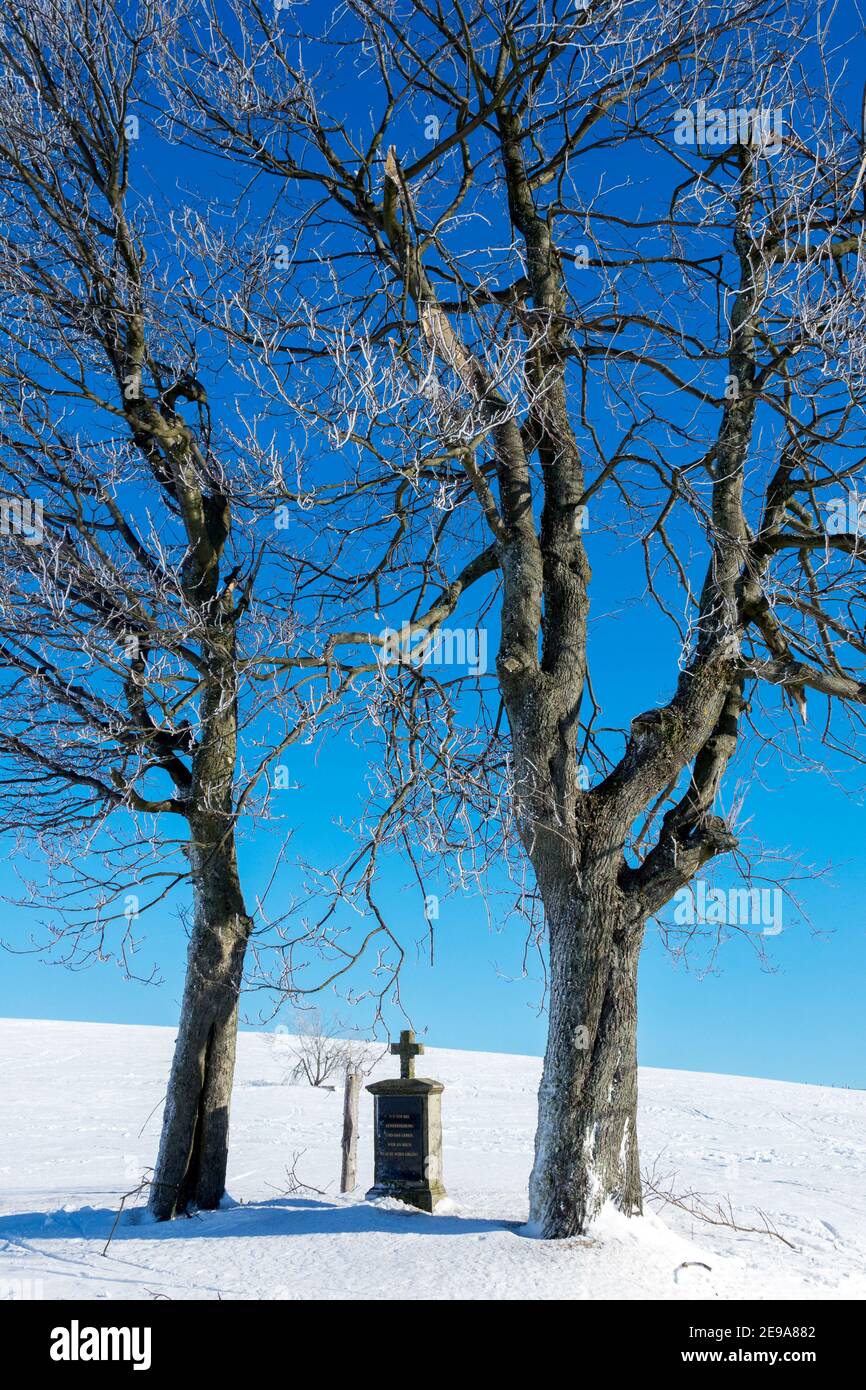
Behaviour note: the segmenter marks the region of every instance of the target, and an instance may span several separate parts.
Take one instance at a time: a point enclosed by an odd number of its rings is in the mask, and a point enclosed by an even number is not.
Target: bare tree
[[[372,765],[375,791],[357,854],[326,889],[319,929],[327,940],[340,904],[360,902],[378,915],[375,871],[387,850],[404,852],[424,891],[426,868],[444,861],[461,884],[504,857],[529,870],[518,901],[541,903],[549,963],[549,1028],[531,1192],[531,1216],[549,1238],[580,1233],[609,1197],[628,1213],[641,1210],[636,1123],[636,968],[646,925],[717,857],[733,853],[747,876],[730,795],[725,813],[721,787],[738,746],[819,768],[822,754],[856,746],[864,700],[861,540],[824,516],[863,463],[863,147],[860,117],[827,16],[804,4],[732,0],[711,9],[676,0],[439,4],[351,0],[319,21],[300,6],[271,10],[243,0],[195,12],[163,54],[173,135],[264,180],[275,211],[260,221],[259,246],[287,240],[302,276],[264,298],[251,288],[235,341],[258,351],[257,378],[294,423],[295,473],[283,496],[294,555],[304,548],[321,637],[303,655],[352,672],[359,706],[384,739]],[[670,695],[611,730],[589,671],[590,540],[594,533],[623,538],[620,603],[656,604],[670,622]],[[501,630],[495,673],[440,671],[428,645],[460,609],[464,632],[493,612]],[[616,617],[597,619],[597,640],[618,643]],[[802,733],[797,724],[818,705],[822,720]],[[644,575],[634,575],[629,545],[645,555]]]
[[[366,1059],[366,1049],[361,1045],[337,1036],[339,1025],[324,1019],[319,1010],[313,1010],[299,1017],[297,1025],[297,1037],[290,1050],[295,1063],[288,1076],[295,1082],[304,1079],[313,1087],[323,1086],[336,1074],[342,1075],[348,1070],[361,1070]]]
[[[333,874],[309,871],[322,911],[304,910],[255,947],[251,983],[292,993],[311,949],[327,964],[315,983],[334,983],[372,952],[375,999],[393,990],[404,948],[377,900],[377,870],[388,853],[402,853],[423,895],[432,951],[429,869],[443,866],[459,889],[506,862],[547,957],[550,1019],[531,1192],[532,1216],[547,1237],[581,1233],[606,1199],[638,1212],[636,968],[646,926],[717,857],[732,853],[748,877],[730,779],[754,752],[811,767],[856,747],[865,687],[859,528],[825,524],[863,465],[863,137],[828,20],[778,0],[727,0],[710,12],[685,0],[443,4],[349,0],[330,15],[247,0],[175,7],[39,0],[0,19],[0,170],[4,176],[2,429],[3,513],[3,825],[50,858],[67,898],[60,944],[78,958],[132,950],[135,927],[116,906],[140,882],[154,901],[188,879],[195,906],[186,989],[151,1203],[158,1216],[220,1200],[224,1179],[238,993],[253,922],[239,883],[235,841],[241,812],[270,813],[269,764],[333,711],[376,746],[357,852]],[[669,621],[670,696],[611,728],[589,667],[595,640],[621,643],[615,617],[589,618],[594,537],[620,540],[619,603],[654,604]],[[136,122],[150,116],[205,177],[138,187]],[[487,623],[500,628],[495,670],[453,654]],[[22,521],[39,499],[38,527]]]
[[[216,267],[206,229],[207,198],[190,209],[181,190],[151,178],[137,151],[148,108],[147,55],[172,29],[171,7],[154,0],[132,6],[113,0],[40,0],[7,6],[0,20],[0,176],[2,183],[3,360],[0,369],[0,464],[3,494],[2,579],[2,825],[22,851],[48,863],[49,879],[29,895],[50,911],[50,942],[70,966],[115,957],[132,973],[140,918],[189,883],[194,906],[187,974],[150,1205],[161,1219],[192,1205],[214,1207],[223,1195],[239,993],[245,952],[254,924],[239,878],[235,837],[241,812],[268,815],[268,769],[340,691],[340,673],[317,669],[278,686],[260,657],[293,649],[295,630],[289,565],[275,572],[267,559],[276,533],[268,497],[272,441],[256,435],[255,400],[246,419],[214,332],[204,330],[198,305],[228,304],[235,291],[228,256]]]

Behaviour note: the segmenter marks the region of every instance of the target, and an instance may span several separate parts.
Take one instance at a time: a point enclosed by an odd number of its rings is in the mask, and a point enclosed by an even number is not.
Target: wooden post
[[[350,1067],[346,1072],[344,1100],[342,1151],[341,1193],[352,1192],[356,1185],[356,1171],[359,1099],[362,1073]]]

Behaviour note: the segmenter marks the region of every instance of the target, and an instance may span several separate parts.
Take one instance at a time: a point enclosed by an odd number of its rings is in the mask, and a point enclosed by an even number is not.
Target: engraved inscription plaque
[[[388,1096],[381,1095],[376,1098],[376,1126],[377,1182],[421,1182],[425,1181],[423,1146],[423,1112],[421,1096],[404,1095]]]

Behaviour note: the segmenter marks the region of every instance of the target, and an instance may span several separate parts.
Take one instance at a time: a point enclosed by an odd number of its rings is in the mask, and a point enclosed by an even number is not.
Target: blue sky
[[[797,886],[810,923],[786,907],[782,932],[765,940],[770,961],[762,966],[752,943],[735,933],[723,943],[709,972],[700,951],[689,968],[671,958],[654,926],[649,931],[641,968],[639,1054],[643,1065],[746,1074],[853,1087],[866,1087],[863,1004],[866,975],[866,870],[862,850],[866,820],[856,768],[844,772],[838,758],[839,784],[773,763],[747,796],[750,829],[767,847],[803,856],[818,873]],[[408,868],[395,859],[385,867],[380,894],[408,947],[402,982],[403,1009],[432,1045],[522,1053],[543,1052],[545,1032],[539,966],[531,954],[524,974],[522,934],[517,924],[491,929],[481,899],[471,896],[445,898],[436,927],[435,964],[411,945],[425,934],[416,894],[407,893]],[[142,970],[157,960],[164,982],[153,987],[127,980],[111,962],[72,973],[33,954],[5,954],[0,962],[0,1015],[173,1025],[176,1020],[185,958],[185,934],[174,910],[161,906],[140,921]],[[636,602],[621,612],[622,580],[627,567],[641,562],[627,540],[591,525],[586,540],[594,572],[592,650],[593,680],[604,693],[606,722],[625,727],[634,713],[670,696],[676,671],[676,645],[656,610]],[[290,771],[297,788],[285,793],[285,825],[295,829],[290,854],[326,866],[347,853],[351,844],[333,822],[361,812],[366,764],[364,750],[345,741],[292,753]],[[241,861],[248,901],[268,879],[280,836],[260,828],[242,843]],[[6,905],[0,935],[20,949],[34,923],[25,911]],[[286,900],[301,889],[302,872],[289,861],[276,889]],[[17,886],[10,866],[0,863],[0,894],[13,896]],[[179,186],[193,178],[188,158],[174,152]],[[246,997],[247,1025],[256,1027],[261,996]],[[327,1016],[351,1018],[337,1000],[321,1005]],[[385,1018],[393,1032],[406,1022],[393,1006]],[[737,882],[731,866],[720,866],[718,883]],[[495,923],[502,921],[499,899],[490,905]],[[813,718],[819,726],[822,715],[816,700]]]
[[[798,894],[811,920],[807,925],[786,903],[781,934],[766,939],[769,963],[762,967],[751,940],[732,933],[707,973],[705,951],[688,967],[674,960],[651,925],[641,965],[639,1052],[642,1065],[732,1073],[862,1088],[866,1085],[863,1008],[866,973],[866,871],[861,853],[866,819],[856,780],[846,790],[817,775],[791,774],[772,767],[746,802],[752,828],[766,846],[803,857],[818,874],[798,884]],[[423,938],[425,927],[405,864],[392,860],[383,877],[379,895],[408,947],[402,982],[402,1003],[415,1028],[435,1046],[541,1054],[545,1036],[538,962],[529,955],[528,977],[523,975],[523,936],[518,923],[491,929],[481,899],[469,896],[443,898],[435,931],[435,963],[431,968]],[[0,1015],[173,1025],[176,1020],[183,975],[185,938],[175,914],[162,906],[141,918],[141,969],[157,959],[165,982],[156,987],[125,980],[116,965],[97,965],[74,973],[30,955],[4,955],[0,972]],[[295,830],[290,852],[308,861],[330,864],[348,852],[352,843],[335,821],[361,812],[366,759],[362,749],[340,740],[292,756],[284,822]],[[594,671],[599,686],[612,686],[610,710],[643,708],[637,693],[662,692],[672,678],[670,654],[656,611],[638,606],[620,620],[628,632],[629,668],[622,680],[619,625],[600,629]],[[249,901],[269,877],[280,834],[258,831],[242,840],[241,863]],[[604,563],[605,538],[587,537],[598,580],[597,611],[613,596],[613,568],[625,560],[613,547]],[[268,904],[274,913],[301,887],[302,874],[289,861]],[[21,909],[5,908],[2,936],[22,945],[33,921]],[[273,1027],[287,1016],[261,1021],[267,1002],[256,994],[245,999],[247,1025]],[[324,1015],[352,1023],[357,1016],[337,999],[323,999]],[[393,1007],[384,1015],[392,1032],[407,1024]],[[717,882],[739,882],[730,866],[721,866]],[[12,889],[10,866],[2,865],[0,890]],[[493,921],[501,921],[501,903],[493,899]]]
[[[864,812],[838,792],[812,779],[761,797],[764,828],[782,843],[807,844],[815,862],[835,861],[835,872],[805,889],[816,935],[803,924],[793,925],[768,942],[774,970],[761,969],[751,945],[735,937],[723,947],[714,973],[704,975],[674,963],[651,928],[641,965],[639,1044],[642,1065],[744,1074],[866,1088],[863,1017],[866,970],[866,876],[862,861]],[[447,900],[436,929],[436,965],[408,956],[402,996],[414,1023],[434,1045],[535,1054],[544,1050],[545,1020],[538,1012],[539,978],[521,979],[522,940],[518,931],[489,931],[480,902]],[[177,921],[142,923],[148,940],[141,955],[156,954],[166,981],[158,988],[125,981],[115,965],[95,966],[75,974],[32,957],[4,954],[0,976],[0,1015],[173,1025],[176,1020],[184,960],[184,938]],[[315,824],[328,814],[327,798],[297,793],[303,804],[291,816],[305,818],[315,844]],[[321,761],[319,787],[333,787],[345,766],[345,753],[334,749]],[[3,935],[19,939],[31,924],[24,913],[6,907]],[[395,872],[389,898],[400,913],[401,881]],[[246,999],[246,1014],[255,1022],[256,1000]],[[254,855],[245,847],[246,869],[255,871]],[[405,917],[420,933],[417,910]]]

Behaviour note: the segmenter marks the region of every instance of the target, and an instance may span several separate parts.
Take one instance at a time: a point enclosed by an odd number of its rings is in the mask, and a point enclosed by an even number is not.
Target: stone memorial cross
[[[446,1194],[442,1179],[442,1139],[441,1098],[444,1087],[440,1081],[415,1076],[415,1058],[426,1050],[411,1030],[402,1030],[399,1043],[390,1045],[390,1054],[400,1058],[401,1077],[374,1082],[366,1088],[374,1096],[374,1185],[367,1193],[368,1198],[393,1198],[431,1213]]]
[[[390,1044],[390,1054],[401,1057],[401,1079],[411,1079],[415,1077],[415,1056],[424,1053],[425,1049],[423,1044],[416,1043],[414,1030],[401,1030],[399,1044]]]

